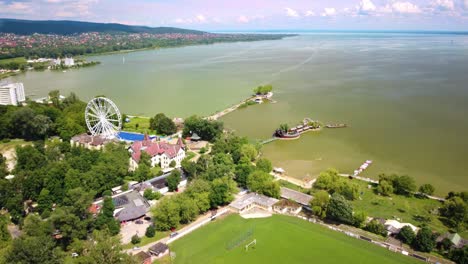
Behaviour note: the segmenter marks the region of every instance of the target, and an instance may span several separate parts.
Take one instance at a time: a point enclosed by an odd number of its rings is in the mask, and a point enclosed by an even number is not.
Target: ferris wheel
[[[88,102],[85,112],[85,118],[87,126],[89,130],[92,135],[100,135],[106,137],[114,137],[120,130],[122,126],[122,120],[120,112],[115,104],[111,100],[104,97],[97,97]]]

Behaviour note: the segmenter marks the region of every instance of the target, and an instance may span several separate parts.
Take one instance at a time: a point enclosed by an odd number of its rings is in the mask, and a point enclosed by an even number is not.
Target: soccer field
[[[294,217],[275,215],[269,218],[257,219],[244,219],[237,215],[231,215],[226,218],[209,224],[176,241],[170,246],[171,250],[176,253],[175,263],[181,264],[186,263],[298,263],[357,263],[361,264],[370,263],[421,263],[420,261],[398,254],[372,244],[345,235]],[[253,230],[252,236],[235,248],[228,251],[227,247],[249,232],[249,230]],[[245,245],[254,239],[258,240],[256,246],[245,250]]]

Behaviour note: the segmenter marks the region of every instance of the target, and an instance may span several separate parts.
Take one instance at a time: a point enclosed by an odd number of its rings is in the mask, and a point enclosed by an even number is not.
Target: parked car
[[[143,224],[143,221],[141,220],[136,220],[135,223],[138,224]]]
[[[170,234],[170,238],[172,238],[178,235],[178,232],[173,232]]]

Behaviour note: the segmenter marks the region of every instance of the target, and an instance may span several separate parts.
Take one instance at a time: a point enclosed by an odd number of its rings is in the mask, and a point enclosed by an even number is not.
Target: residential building
[[[283,199],[273,205],[273,210],[276,212],[283,214],[297,215],[302,210],[303,206],[293,201],[285,199]]]
[[[116,139],[111,138],[107,138],[103,136],[97,135],[95,136],[84,133],[83,134],[77,135],[71,138],[70,143],[72,146],[79,147],[83,147],[89,149],[95,150],[99,150],[103,148],[106,144],[111,143],[115,143],[119,141]]]
[[[64,60],[64,64],[66,67],[70,67],[75,65],[74,59],[72,58],[65,58]]]
[[[143,217],[149,211],[150,205],[146,199],[138,192],[134,190],[129,190],[112,196],[113,203],[115,206],[114,217],[121,222],[131,221]],[[102,207],[103,200],[101,199],[93,203],[88,210],[92,213],[97,215]]]
[[[403,227],[405,226],[409,226],[413,231],[413,232],[418,233],[416,232],[420,229],[419,228],[409,223],[400,223],[400,222],[396,220],[390,219],[391,220],[386,220],[386,221],[384,225],[389,235],[392,234],[398,234]]]
[[[468,240],[464,239],[457,233],[447,233],[438,237],[436,240],[437,243],[441,243],[444,239],[448,239],[451,243],[453,247],[458,248],[462,248],[466,245],[468,245]]]
[[[159,242],[158,243],[149,248],[149,250],[148,252],[157,257],[160,257],[168,253],[169,252],[169,248],[166,244]]]
[[[134,184],[130,186],[129,187],[142,193],[147,189],[151,189],[154,192],[159,192],[162,194],[164,194],[169,191],[167,184],[167,177],[169,177],[171,173],[169,172],[167,173],[153,178],[141,183]],[[180,170],[181,174],[181,178],[178,187],[179,188],[186,186],[187,182],[187,178],[183,170]]]
[[[305,194],[301,192],[290,189],[289,188],[281,187],[280,192],[280,196],[285,199],[292,200],[303,206],[309,207],[310,205],[309,206],[310,201],[314,198],[312,196]]]
[[[25,96],[24,87],[23,83],[10,83],[8,84],[0,84],[0,105],[17,105],[22,102],[26,100]]]
[[[142,264],[150,264],[152,263],[151,259],[151,255],[149,253],[142,251],[134,255],[137,260]]]
[[[181,162],[185,157],[185,146],[183,143],[181,138],[179,138],[176,144],[172,144],[165,142],[160,142],[151,140],[146,134],[143,141],[135,141],[128,150],[131,152],[130,165],[130,169],[136,169],[140,160],[142,151],[146,152],[150,156],[151,160],[151,166],[153,167],[157,165],[161,167],[164,172],[170,170],[171,161],[175,161],[175,168],[179,168],[181,166]]]
[[[273,205],[277,203],[280,200],[273,198],[267,197],[267,196],[255,193],[249,193],[239,198],[234,201],[229,205],[230,209],[236,212],[241,214],[253,208],[257,208],[265,210],[269,212],[273,211]]]

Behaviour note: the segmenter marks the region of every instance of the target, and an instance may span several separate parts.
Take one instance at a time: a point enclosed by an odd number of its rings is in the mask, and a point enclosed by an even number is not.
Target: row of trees
[[[29,140],[43,140],[47,137],[54,136],[59,136],[64,140],[69,141],[72,136],[86,131],[86,126],[84,116],[84,112],[86,104],[78,99],[76,95],[72,94],[62,101],[58,99],[59,95],[59,91],[54,91],[50,93],[51,97],[52,105],[40,104],[33,102],[27,102],[27,106],[4,106],[0,105],[0,139],[19,138]]]

